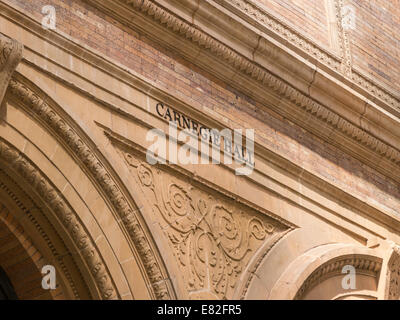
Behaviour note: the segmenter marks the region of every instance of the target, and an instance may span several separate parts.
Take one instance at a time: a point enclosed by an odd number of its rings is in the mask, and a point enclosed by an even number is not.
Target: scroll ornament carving
[[[108,171],[86,143],[80,137],[72,127],[45,101],[24,84],[12,78],[9,86],[12,93],[24,103],[24,107],[26,107],[54,130],[61,140],[66,143],[87,168],[101,187],[118,214],[121,218],[143,262],[147,274],[155,295],[156,299],[170,299],[171,295],[165,283],[160,264],[157,260],[147,237],[136,215],[136,210],[132,208],[128,201]]]
[[[400,300],[400,248],[396,246],[393,250],[392,256],[390,258],[388,263],[387,278],[386,296],[385,299],[390,300]]]
[[[89,267],[91,273],[95,280],[103,299],[113,299],[117,298],[117,294],[109,274],[92,240],[87,234],[78,218],[59,192],[55,190],[51,184],[34,165],[33,165],[16,149],[0,139],[0,157],[8,163],[19,175],[25,179],[55,213],[69,233],[86,262]]]
[[[182,180],[167,174],[137,159],[129,153],[124,153],[125,159],[138,183],[151,204],[153,212],[163,229],[181,270],[191,299],[230,299],[239,278],[254,253],[264,243],[276,235],[284,232],[289,228],[267,216],[248,210],[241,206],[229,204],[227,201],[203,191]]]
[[[376,138],[319,103],[281,80],[263,68],[237,53],[200,30],[173,15],[150,0],[122,0],[127,4],[147,15],[174,32],[196,43],[226,61],[241,72],[273,90],[278,95],[334,128],[338,130],[342,133],[378,154],[397,164],[400,164],[400,151]],[[398,108],[400,111],[400,102]]]
[[[22,58],[22,45],[15,40],[6,37],[0,34],[0,106],[3,99],[10,80],[13,72]]]

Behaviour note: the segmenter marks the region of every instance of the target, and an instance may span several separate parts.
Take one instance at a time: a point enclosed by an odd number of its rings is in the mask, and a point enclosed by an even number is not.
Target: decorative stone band
[[[352,63],[350,45],[348,35],[346,31],[343,26],[343,14],[342,10],[343,6],[343,0],[334,0],[335,10],[336,15],[337,29],[339,36],[339,44],[342,56],[342,71],[346,76],[351,78],[352,72]]]
[[[13,78],[10,82],[10,89],[13,94],[24,103],[27,108],[36,115],[58,135],[60,139],[66,143],[85,166],[92,175],[102,189],[105,196],[107,197],[122,220],[141,258],[156,298],[159,299],[168,299],[173,298],[166,284],[161,267],[149,242],[148,237],[145,233],[136,215],[137,210],[131,207],[127,199],[112,177],[112,173],[107,170],[91,149],[69,124],[41,97],[24,84]]]
[[[365,76],[358,70],[357,71],[353,66],[351,76],[353,82],[357,84],[363,88],[373,96],[383,101],[395,110],[400,111],[400,101],[391,93],[386,89],[384,89],[380,86],[375,84]]]
[[[296,47],[304,51],[314,58],[335,70],[339,72],[341,67],[339,59],[335,57],[325,50],[321,48],[310,39],[298,32],[294,29],[287,25],[278,18],[274,17],[251,1],[247,0],[213,0],[222,5],[232,5],[233,8],[252,18],[258,23],[263,26],[267,26],[282,38],[292,44]]]
[[[350,45],[347,33],[343,28],[341,21],[343,17],[341,10],[343,6],[343,0],[334,0],[337,25],[339,36],[339,43],[342,61],[327,51],[320,47],[311,40],[290,27],[258,6],[250,0],[213,0],[225,6],[230,5],[234,8],[236,12],[240,12],[252,18],[261,25],[268,26],[274,32],[293,45],[329,67],[336,71],[342,71],[345,75],[349,77],[357,84],[374,96],[383,101],[394,109],[400,111],[400,101],[393,92],[381,85],[376,84],[365,75],[363,75],[352,67],[350,49]]]
[[[305,295],[310,290],[320,283],[327,279],[335,276],[340,275],[345,276],[342,273],[342,268],[347,265],[353,266],[356,270],[356,274],[366,274],[376,278],[378,277],[382,266],[382,259],[370,256],[356,255],[358,256],[350,255],[345,255],[329,261],[322,265],[318,268],[305,280],[303,284],[298,291],[294,299],[297,300],[301,300]]]
[[[13,72],[16,68],[20,61],[22,57],[22,44],[13,39],[8,38],[0,34],[0,106],[3,99],[10,80]]]
[[[147,15],[159,23],[165,26],[172,31],[196,43],[203,48],[209,50],[217,56],[222,58],[231,65],[255,80],[270,88],[281,97],[293,103],[307,112],[318,118],[352,139],[380,155],[397,164],[400,164],[400,151],[376,138],[309,97],[299,91],[261,67],[226,46],[205,33],[173,15],[161,7],[149,0],[120,0]],[[400,102],[398,107],[400,111]]]
[[[69,233],[80,252],[84,258],[89,268],[91,273],[95,280],[100,293],[103,299],[116,299],[118,296],[115,288],[107,269],[92,240],[87,234],[79,219],[61,194],[54,188],[52,184],[42,173],[39,169],[35,166],[21,153],[15,148],[4,141],[0,139],[0,157],[31,186],[53,211]]]
[[[385,299],[388,300],[400,300],[400,246],[394,246],[392,253],[388,262],[388,265],[386,278]]]

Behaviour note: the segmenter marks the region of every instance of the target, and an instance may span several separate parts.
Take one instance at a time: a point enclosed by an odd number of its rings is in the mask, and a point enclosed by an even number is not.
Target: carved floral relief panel
[[[124,159],[135,181],[140,187],[156,221],[158,221],[165,235],[182,274],[190,299],[231,299],[241,275],[258,249],[267,243],[267,251],[291,228],[283,223],[253,209],[247,207],[221,195],[217,192],[208,191],[200,183],[190,182],[188,178],[174,172],[166,167],[154,166],[147,163],[141,156],[135,155],[135,151],[117,146],[118,152]],[[266,252],[261,255],[265,256]]]

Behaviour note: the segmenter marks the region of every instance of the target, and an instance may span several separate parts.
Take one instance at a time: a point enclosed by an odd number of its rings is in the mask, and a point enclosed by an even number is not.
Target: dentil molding
[[[3,160],[29,184],[33,187],[40,196],[58,217],[72,238],[76,246],[80,251],[90,269],[91,274],[95,280],[101,295],[102,299],[116,299],[118,295],[109,272],[96,248],[94,242],[88,234],[74,211],[65,200],[61,193],[54,188],[52,184],[42,173],[25,155],[9,144],[0,138],[0,158]]]
[[[151,1],[145,0],[137,0],[136,4],[139,9],[130,11],[149,17],[164,29],[171,29],[176,37],[193,40],[197,39],[196,45],[203,45],[208,51],[212,50],[231,58],[233,64],[248,71],[240,73],[244,76],[246,72],[254,70],[250,75],[260,80],[253,80],[255,85],[249,87],[265,103],[271,100],[271,92],[287,103],[277,106],[270,106],[274,111],[284,113],[283,116],[296,123],[342,150],[358,159],[387,176],[393,177],[396,181],[400,180],[399,167],[399,150],[395,147],[397,139],[400,135],[400,130],[396,124],[386,119],[384,114],[365,101],[363,111],[360,116],[349,121],[345,117],[311,98],[287,83],[271,74],[260,66],[255,66],[259,69],[252,69],[253,62],[227,47],[212,37],[197,29],[192,25],[185,22]],[[76,45],[54,32],[52,39],[65,48],[72,49],[95,64],[104,63],[109,69],[113,65],[96,57],[87,50]],[[124,19],[116,15],[116,11],[121,10],[121,1],[85,0],[104,10],[109,14],[119,19]],[[15,19],[29,25],[30,29],[37,30],[41,29],[40,24],[30,21],[26,17],[7,6],[2,6],[8,18]],[[383,120],[374,124],[366,122],[363,126],[364,119],[370,117]],[[138,21],[147,29],[151,30],[148,23],[138,16]],[[214,67],[222,69],[224,65],[221,60],[215,60]],[[129,24],[128,20],[132,17],[127,14],[126,7],[123,15],[127,17],[123,22]],[[349,103],[358,99],[352,97],[346,98]],[[376,128],[372,134],[369,130],[370,127]],[[195,4],[196,0],[183,0],[184,2],[191,1]],[[266,85],[273,90],[265,90]],[[328,91],[341,91],[335,88]],[[353,77],[357,76],[356,72],[352,72]],[[240,78],[239,82],[244,80],[246,78]],[[242,89],[247,88],[242,84]],[[387,137],[387,133],[393,135]],[[379,137],[383,133],[383,138]]]
[[[331,52],[321,47],[305,35],[300,33],[277,18],[273,16],[256,4],[254,0],[211,0],[227,8],[233,12],[243,17],[250,24],[256,23],[257,28],[262,29],[267,28],[284,40],[300,50],[296,52],[303,52],[334,71],[342,73],[373,96],[381,100],[393,109],[400,110],[400,97],[389,88],[383,84],[376,83],[369,77],[353,66],[351,62],[350,44],[346,30],[344,30],[341,22],[343,18],[342,14],[343,0],[332,0],[335,10],[337,29],[339,39],[340,57]]]
[[[72,255],[74,266],[72,270],[68,267],[72,266],[64,259],[69,257],[63,252],[70,252],[52,223],[50,223],[45,211],[32,199],[30,191],[26,192],[27,190],[18,183],[11,177],[9,168],[6,163],[0,171],[0,198],[3,194],[16,206],[9,210],[13,213],[13,217],[11,221],[6,216],[2,218],[0,212],[0,221],[8,225],[13,229],[17,229],[22,230],[22,234],[29,241],[27,246],[23,245],[26,250],[32,245],[36,247],[35,249],[41,252],[42,247],[34,245],[39,242],[36,237],[30,235],[30,239],[26,237],[27,232],[23,229],[26,225],[19,224],[19,218],[14,211],[17,207],[26,218],[24,221],[30,230],[35,230],[42,240],[42,244],[49,248],[52,257],[46,256],[41,253],[41,255],[45,260],[45,264],[51,263],[55,265],[57,270],[62,272],[64,278],[69,287],[72,296],[76,299],[82,299],[82,294],[76,284],[78,281],[82,283],[86,282],[77,266],[76,258]],[[49,233],[49,229],[55,235],[54,239]],[[81,229],[81,225],[77,228]]]

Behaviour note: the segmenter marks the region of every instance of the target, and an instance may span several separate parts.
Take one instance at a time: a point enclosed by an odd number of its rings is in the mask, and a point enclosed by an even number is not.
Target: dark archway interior
[[[42,288],[42,275],[38,267],[38,263],[41,258],[37,251],[30,241],[24,236],[24,232],[20,226],[15,228],[11,227],[14,231],[10,230],[10,226],[6,225],[5,221],[13,221],[12,216],[4,206],[0,202],[0,294],[0,299],[6,299],[10,300],[15,299],[23,300],[44,299],[52,299],[50,293]]]
[[[0,267],[0,300],[17,300],[18,298],[16,293],[12,285],[12,284],[4,270]]]

